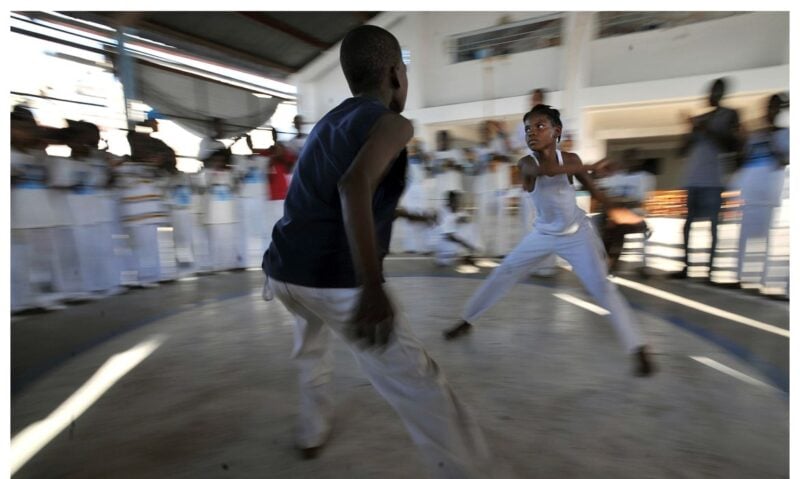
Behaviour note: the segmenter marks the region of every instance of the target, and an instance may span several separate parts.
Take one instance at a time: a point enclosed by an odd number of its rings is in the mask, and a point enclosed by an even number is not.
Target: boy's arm
[[[376,123],[351,165],[339,181],[338,186],[345,228],[355,269],[363,285],[362,293],[353,320],[352,334],[358,339],[364,339],[368,345],[386,345],[392,330],[394,314],[391,304],[382,287],[380,265],[378,254],[372,208],[372,201],[376,188],[393,162],[412,137],[413,128],[408,120],[396,113],[385,113]]]

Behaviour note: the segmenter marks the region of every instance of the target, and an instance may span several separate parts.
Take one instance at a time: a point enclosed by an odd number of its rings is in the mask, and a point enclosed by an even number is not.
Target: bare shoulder
[[[571,164],[574,165],[582,165],[582,161],[579,156],[575,153],[569,152],[562,152],[562,157],[565,165]]]
[[[395,139],[405,143],[409,141],[414,135],[414,128],[409,119],[398,113],[388,111],[379,117],[368,136],[375,138],[390,139]]]

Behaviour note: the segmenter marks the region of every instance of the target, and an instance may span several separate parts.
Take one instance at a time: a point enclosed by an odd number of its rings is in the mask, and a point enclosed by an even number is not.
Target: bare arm
[[[522,178],[522,185],[524,190],[528,192],[533,191],[535,184],[536,178],[539,174],[539,169],[532,157],[529,155],[521,158],[518,162],[518,167],[520,170]]]
[[[395,218],[403,218],[413,222],[435,223],[436,219],[435,215],[423,214],[418,214],[410,212],[404,208],[398,207],[395,211]]]
[[[611,208],[613,205],[602,191],[596,185],[589,174],[587,169],[581,172],[579,171],[581,167],[585,168],[581,160],[577,154],[571,153],[563,153],[565,167],[570,166],[577,171],[574,175],[578,180],[590,193],[596,200],[602,204],[604,208]]]
[[[394,310],[381,284],[381,276],[372,207],[374,192],[392,164],[413,135],[413,129],[410,122],[398,114],[386,113],[377,122],[351,165],[340,180],[338,186],[345,228],[356,273],[364,286],[349,329],[349,334],[357,340],[363,340],[367,346],[387,344],[393,329]]]

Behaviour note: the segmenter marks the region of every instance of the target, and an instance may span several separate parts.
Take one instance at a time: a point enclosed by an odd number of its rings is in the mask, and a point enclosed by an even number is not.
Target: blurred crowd
[[[61,309],[65,302],[99,298],[120,293],[131,287],[150,287],[189,275],[259,267],[272,225],[280,216],[292,169],[306,137],[300,130],[302,119],[296,117],[297,134],[285,144],[277,140],[277,130],[273,130],[273,145],[268,149],[253,148],[249,135],[246,139],[253,154],[236,156],[221,140],[221,119],[208,119],[215,133],[202,140],[198,158],[204,164],[199,173],[187,173],[177,170],[175,152],[163,141],[151,135],[158,130],[158,120],[150,117],[128,133],[131,155],[117,156],[106,151],[97,125],[82,121],[69,121],[66,129],[39,126],[31,110],[17,105],[11,115],[11,311],[35,308]],[[64,145],[70,148],[70,157],[47,155],[48,146]]]
[[[249,135],[243,135],[252,154],[233,154],[223,141],[223,121],[215,118],[207,119],[212,134],[201,141],[198,157],[204,167],[195,174],[177,170],[175,151],[155,135],[159,121],[151,116],[128,133],[131,155],[117,156],[106,151],[98,126],[84,121],[69,121],[66,129],[40,126],[29,108],[17,105],[11,114],[11,311],[35,308],[60,309],[65,302],[103,297],[119,293],[130,287],[149,287],[190,275],[259,267],[274,224],[281,216],[293,169],[306,139],[301,116],[295,119],[296,134],[287,142],[278,141],[278,130],[272,129],[273,145],[256,149]],[[489,120],[480,124],[480,141],[469,143],[453,139],[447,130],[437,131],[435,149],[428,149],[417,137],[409,143],[406,188],[395,230],[394,253],[430,254],[439,265],[472,264],[474,256],[503,257],[532,226],[534,211],[531,196],[522,190],[516,165],[519,158],[530,154],[521,125],[510,133],[503,122]],[[720,78],[710,88],[708,113],[687,119],[691,128],[681,151],[687,159],[682,185],[687,191],[687,219],[684,229],[684,268],[673,276],[686,277],[690,264],[689,236],[696,221],[711,220],[709,275],[714,263],[723,191],[739,190],[742,209],[736,285],[764,283],[773,211],[780,204],[789,152],[788,128],[777,126],[776,117],[788,107],[788,94],[773,95],[764,101],[764,118],[749,132],[741,127],[737,112],[721,105],[726,83]],[[645,204],[655,188],[655,169],[632,148],[619,157],[601,160],[594,177],[608,196],[646,218]],[[607,250],[610,271],[615,272],[626,236],[635,234],[647,241],[652,231],[647,223],[617,226],[600,211],[595,224]],[[60,144],[70,148],[70,157],[47,155],[47,147]],[[536,274],[553,275],[558,258],[552,257]],[[545,90],[531,91],[531,107],[544,103]],[[567,132],[559,149],[570,152],[572,141]]]

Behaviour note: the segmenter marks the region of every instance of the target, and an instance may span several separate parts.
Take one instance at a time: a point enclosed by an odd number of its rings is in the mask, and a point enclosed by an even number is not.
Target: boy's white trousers
[[[299,366],[300,378],[300,411],[299,446],[311,448],[324,442],[330,430],[333,408],[331,376],[333,368],[331,332],[346,342],[360,366],[378,392],[398,413],[434,477],[451,478],[476,478],[495,477],[491,457],[481,430],[470,413],[453,392],[435,361],[430,358],[421,344],[412,333],[406,320],[400,311],[396,311],[394,334],[384,351],[361,349],[344,333],[347,322],[352,318],[360,296],[361,288],[311,288],[281,282],[269,277],[269,285],[274,294],[295,317],[295,342],[293,356]]]

